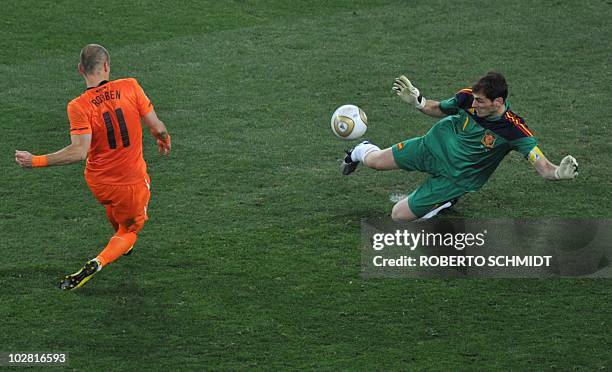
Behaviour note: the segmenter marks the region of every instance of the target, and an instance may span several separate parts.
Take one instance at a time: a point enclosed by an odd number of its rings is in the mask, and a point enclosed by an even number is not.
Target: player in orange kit
[[[116,232],[105,247],[94,259],[85,263],[84,267],[76,273],[66,276],[60,285],[60,289],[69,290],[81,287],[97,272],[123,255],[130,253],[147,218],[147,206],[150,196],[150,181],[142,152],[142,136],[141,119],[156,139],[161,154],[168,155],[171,148],[170,137],[164,124],[157,116],[152,104],[136,80],[131,78],[110,81],[110,56],[105,48],[96,44],[90,44],[82,48],[78,68],[86,83],[87,90],[68,104],[67,111],[70,124],[71,144],[57,152],[45,155],[35,156],[26,151],[15,151],[16,163],[25,168],[72,164],[86,159],[85,179],[93,195],[106,208],[106,216]]]

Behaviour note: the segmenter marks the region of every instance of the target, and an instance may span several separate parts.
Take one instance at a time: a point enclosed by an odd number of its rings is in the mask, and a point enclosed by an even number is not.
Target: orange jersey
[[[67,108],[71,135],[92,134],[92,141],[88,154],[85,172],[85,177],[88,183],[112,185],[123,185],[139,183],[146,177],[146,164],[143,157],[142,148],[142,135],[141,118],[153,110],[153,106],[136,80],[132,78],[127,78],[102,83],[97,87],[88,89],[82,94],[69,103]]]

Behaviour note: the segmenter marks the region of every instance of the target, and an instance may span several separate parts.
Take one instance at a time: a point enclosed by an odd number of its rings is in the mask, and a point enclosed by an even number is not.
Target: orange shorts
[[[128,231],[138,233],[143,227],[145,222],[148,218],[147,213],[147,208],[150,197],[150,178],[147,176],[141,183],[126,185],[109,185],[88,183],[90,189],[95,198],[102,204],[109,208],[113,219]]]

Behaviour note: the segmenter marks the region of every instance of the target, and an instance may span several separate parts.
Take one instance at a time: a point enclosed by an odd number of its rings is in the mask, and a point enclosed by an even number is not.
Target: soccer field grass
[[[362,169],[343,179],[337,166],[348,144],[333,137],[328,119],[336,107],[349,102],[363,107],[369,118],[368,140],[385,147],[425,132],[436,121],[403,104],[390,90],[394,77],[405,73],[427,98],[446,99],[491,68],[504,72],[511,88],[509,101],[538,137],[541,150],[555,163],[570,153],[580,162],[580,176],[572,182],[545,182],[518,153],[508,156],[481,192],[464,196],[452,217],[611,217],[612,138],[610,129],[612,2],[603,0],[482,2],[409,1],[99,1],[3,1],[0,69],[4,83],[0,94],[4,155],[0,159],[3,175],[0,204],[1,248],[0,353],[68,351],[71,370],[153,370],[318,369],[331,370],[603,370],[612,368],[612,289],[610,280],[465,279],[461,280],[360,279],[360,219],[390,214],[390,194],[409,193],[425,179],[425,175]],[[168,159],[158,156],[154,140],[145,135],[144,150],[153,184],[148,220],[132,255],[110,265],[79,291],[64,293],[57,289],[60,278],[96,255],[113,232],[83,181],[83,164],[25,171],[14,164],[14,149],[44,154],[69,144],[66,104],[85,89],[76,69],[80,48],[89,43],[101,43],[111,52],[112,78],[136,77],[172,134],[173,152]]]

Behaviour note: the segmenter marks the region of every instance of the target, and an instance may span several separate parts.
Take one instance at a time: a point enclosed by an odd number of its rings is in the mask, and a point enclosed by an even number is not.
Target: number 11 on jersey
[[[115,113],[116,119],[119,125],[121,140],[124,147],[128,147],[130,143],[127,127],[123,113],[122,108],[116,108]],[[108,144],[111,149],[116,149],[117,147],[115,134],[111,116],[111,112],[107,111],[103,113],[103,117],[105,124],[107,132]]]

